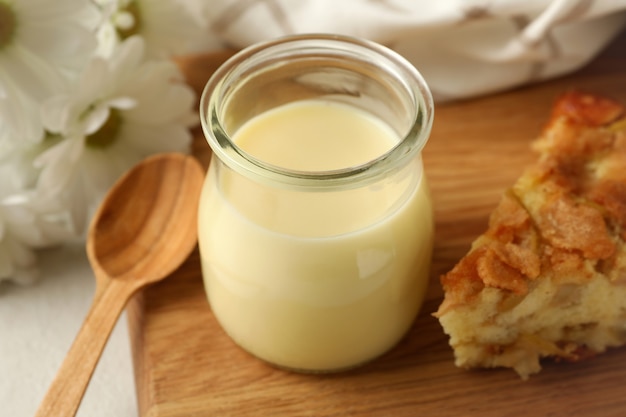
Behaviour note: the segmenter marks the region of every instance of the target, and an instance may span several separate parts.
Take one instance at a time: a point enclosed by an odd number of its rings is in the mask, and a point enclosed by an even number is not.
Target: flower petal
[[[35,166],[43,168],[37,183],[37,192],[46,197],[52,197],[62,193],[64,189],[70,182],[75,173],[80,156],[84,148],[84,142],[83,138],[79,137],[65,140],[47,150],[38,157],[34,162]]]
[[[109,117],[110,113],[109,106],[101,105],[94,108],[87,116],[84,120],[84,134],[88,135],[92,134],[99,130],[102,127]]]

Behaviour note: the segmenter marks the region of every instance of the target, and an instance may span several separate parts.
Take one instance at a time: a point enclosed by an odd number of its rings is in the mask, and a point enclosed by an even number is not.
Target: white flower
[[[34,161],[42,170],[37,182],[37,195],[50,210],[68,208],[75,226],[81,232],[93,207],[121,174],[150,154],[167,151],[188,152],[191,140],[189,127],[198,120],[194,110],[195,94],[184,82],[179,70],[171,61],[143,61],[143,40],[135,35],[121,43],[109,58],[96,57],[87,68],[70,94],[53,97],[42,105],[42,115],[46,129],[57,136],[48,139],[54,143]]]
[[[0,281],[8,279],[20,283],[29,283],[35,280],[38,275],[36,249],[57,245],[66,242],[75,238],[75,234],[71,232],[71,223],[66,210],[49,210],[49,206],[43,205],[32,187],[35,185],[40,171],[33,166],[33,160],[42,149],[43,145],[37,145],[8,153],[4,159],[0,159],[0,214]]]
[[[79,70],[94,52],[96,41],[93,33],[94,27],[88,27],[95,22],[94,16],[97,10],[90,2],[83,0],[0,0],[0,141],[25,142],[38,142],[43,136],[43,129],[39,116],[38,105],[40,101],[65,88],[68,79]]]
[[[30,191],[5,197],[0,203],[0,208],[5,219],[10,225],[12,236],[32,248],[40,249],[56,245],[73,240],[77,235],[71,231],[69,213],[66,211],[47,211],[47,207],[41,205],[36,193]]]
[[[21,283],[29,283],[35,280],[37,275],[36,262],[36,257],[32,248],[15,234],[20,231],[20,227],[29,221],[24,221],[27,211],[19,209],[14,210],[15,206],[11,201],[3,201],[6,199],[0,199],[0,281],[8,279]],[[25,232],[25,227],[21,229]]]
[[[35,280],[38,276],[36,249],[48,247],[71,241],[76,236],[71,230],[67,213],[44,213],[45,208],[39,205],[35,194],[31,191],[11,195],[0,200],[0,281],[9,279],[19,283],[29,283]]]
[[[102,8],[103,12],[108,19],[100,28],[98,34],[101,44],[101,53],[106,54],[116,41],[123,40],[132,35],[139,35],[143,37],[146,43],[146,56],[151,57],[165,58],[195,52],[204,48],[212,40],[208,33],[208,23],[203,13],[198,13],[199,4],[195,4],[198,0],[95,0]]]
[[[38,272],[36,264],[37,260],[35,255],[33,249],[15,239],[12,235],[8,223],[0,213],[0,281],[9,279],[15,282],[26,284],[32,282],[37,278]]]
[[[38,145],[22,146],[16,146],[7,142],[0,141],[0,177],[3,179],[0,182],[0,199],[8,195],[28,189],[34,185],[38,176],[38,171],[33,165],[34,159],[39,152],[40,147]]]

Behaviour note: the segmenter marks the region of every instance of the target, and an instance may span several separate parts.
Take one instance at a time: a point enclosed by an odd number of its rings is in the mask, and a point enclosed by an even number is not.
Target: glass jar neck
[[[281,38],[252,46],[239,52],[219,68],[209,80],[202,94],[200,108],[202,128],[215,156],[230,168],[243,175],[279,186],[309,188],[352,188],[377,181],[402,167],[419,154],[427,142],[432,125],[434,108],[431,94],[423,78],[413,66],[398,54],[376,43],[349,37],[333,35],[298,35]],[[328,171],[299,171],[272,165],[251,155],[239,147],[232,139],[234,133],[247,121],[274,108],[301,100],[320,100],[345,104],[366,112],[386,123],[392,129],[399,139],[396,145],[385,153],[360,165]]]

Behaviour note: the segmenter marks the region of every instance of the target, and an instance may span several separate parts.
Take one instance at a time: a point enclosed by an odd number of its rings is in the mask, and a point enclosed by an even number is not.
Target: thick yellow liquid
[[[278,108],[266,113],[243,126],[236,134],[233,139],[238,146],[257,158],[267,163],[288,169],[304,171],[323,171],[339,169],[361,165],[389,151],[398,141],[387,125],[350,107],[327,102],[315,101],[305,101]]]
[[[213,312],[224,329],[236,343],[254,355],[279,366],[306,371],[328,371],[352,367],[377,357],[395,345],[408,330],[419,310],[427,286],[433,235],[432,209],[420,159],[416,159],[391,181],[347,191],[309,192],[280,189],[253,182],[213,162],[202,195],[199,214],[199,237],[205,286]],[[352,108],[324,102],[308,101],[281,107],[251,120],[233,136],[234,142],[249,153],[266,162],[291,169],[310,171],[339,169],[361,164],[383,154],[397,143],[398,139],[391,129],[376,119]]]

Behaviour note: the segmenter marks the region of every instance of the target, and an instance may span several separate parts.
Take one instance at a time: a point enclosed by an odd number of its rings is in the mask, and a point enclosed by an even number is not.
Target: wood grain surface
[[[612,350],[600,356],[576,364],[545,362],[541,373],[523,382],[513,371],[504,369],[467,371],[455,367],[451,350],[438,322],[432,316],[442,298],[439,276],[451,268],[468,249],[471,241],[484,230],[488,216],[505,188],[511,185],[534,156],[528,147],[546,122],[553,102],[558,95],[570,89],[585,90],[614,97],[626,103],[626,34],[622,34],[588,66],[574,74],[551,81],[481,98],[437,106],[432,136],[423,154],[435,204],[436,238],[429,292],[421,313],[407,337],[389,353],[369,364],[353,371],[327,375],[301,375],[275,369],[250,356],[233,344],[215,321],[203,291],[197,251],[172,277],[143,291],[132,300],[128,313],[141,417],[224,416],[314,416],[318,417],[359,416],[569,416],[626,416],[626,348]],[[227,57],[226,53],[218,56],[188,57],[180,62],[192,85],[199,90],[216,66]],[[194,151],[206,166],[210,154],[199,133]]]

